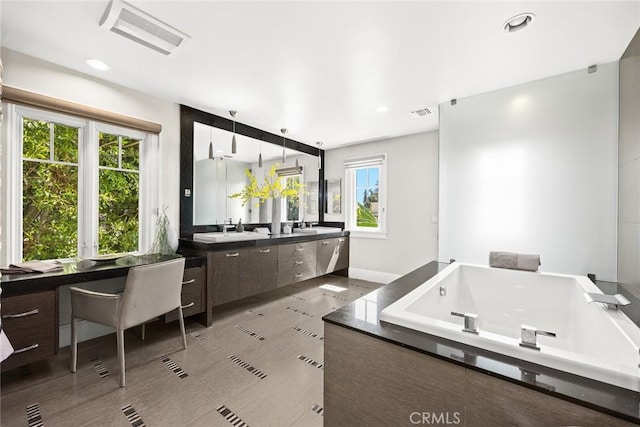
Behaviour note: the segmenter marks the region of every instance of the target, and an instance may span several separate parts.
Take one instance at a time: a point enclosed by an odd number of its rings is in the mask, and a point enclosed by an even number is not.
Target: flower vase
[[[280,198],[272,198],[272,207],[271,230],[271,234],[276,235],[280,234],[281,226],[281,206],[282,206]]]

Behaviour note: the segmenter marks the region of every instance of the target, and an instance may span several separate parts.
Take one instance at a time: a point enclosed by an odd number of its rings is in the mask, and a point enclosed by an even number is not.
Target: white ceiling
[[[109,3],[105,1],[1,1],[2,46],[173,101],[228,117],[228,110],[239,110],[238,121],[279,134],[279,128],[288,127],[290,138],[313,145],[317,141],[324,141],[323,148],[437,129],[437,105],[446,101],[580,69],[590,65],[618,60],[640,25],[640,0],[588,2],[480,2],[427,1],[399,2],[304,2],[131,1],[134,5],[191,36],[192,40],[168,58],[97,26]],[[524,11],[537,14],[531,26],[519,32],[505,33],[501,25],[509,18]],[[99,58],[111,65],[111,71],[97,73],[83,62],[88,57]],[[415,118],[408,113],[427,106],[435,113],[424,118]],[[383,114],[375,112],[378,105],[388,105],[389,111]]]

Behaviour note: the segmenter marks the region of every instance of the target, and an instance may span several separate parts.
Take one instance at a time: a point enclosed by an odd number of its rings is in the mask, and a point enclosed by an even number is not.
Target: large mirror
[[[220,224],[231,221],[235,225],[240,219],[244,223],[271,223],[271,200],[261,205],[257,199],[243,206],[241,200],[228,197],[233,194],[241,191],[248,181],[245,171],[249,169],[261,184],[273,164],[276,168],[284,186],[296,182],[304,183],[305,192],[301,197],[280,201],[283,205],[281,209],[282,221],[308,221],[315,222],[319,221],[318,206],[319,161],[318,157],[296,151],[290,148],[284,148],[286,163],[283,163],[283,147],[242,135],[236,134],[237,149],[235,155],[231,149],[232,133],[222,129],[195,122],[193,128],[193,187],[192,194],[194,226]],[[261,168],[257,162],[260,154],[263,160]]]

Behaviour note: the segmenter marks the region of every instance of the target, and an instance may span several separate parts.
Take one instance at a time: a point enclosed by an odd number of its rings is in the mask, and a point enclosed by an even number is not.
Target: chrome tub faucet
[[[620,294],[610,295],[598,293],[585,293],[584,296],[588,303],[594,302],[601,303],[605,304],[608,309],[614,310],[618,310],[620,306],[625,306],[631,304],[631,303],[627,298]]]
[[[540,335],[547,336],[555,338],[557,333],[541,330],[537,328],[532,326],[521,324],[521,339],[519,343],[520,346],[540,351],[540,348],[537,344],[537,336]]]

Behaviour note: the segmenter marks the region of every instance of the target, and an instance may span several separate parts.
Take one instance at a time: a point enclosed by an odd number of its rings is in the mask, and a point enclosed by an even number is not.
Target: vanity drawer
[[[310,265],[316,265],[316,254],[315,250],[313,251],[299,252],[299,254],[295,256],[283,258],[278,259],[278,271],[282,271],[295,268]]]
[[[14,349],[14,353],[0,365],[5,370],[20,366],[46,358],[55,354],[57,349],[57,336],[58,324],[56,314],[56,297],[55,290],[5,298],[1,299],[2,327]]]
[[[315,256],[316,244],[315,240],[310,242],[294,243],[290,244],[280,245],[278,253],[278,259],[294,258],[311,253],[314,258]]]
[[[279,271],[278,276],[278,287],[285,286],[289,284],[306,280],[310,279],[315,277],[315,265],[308,265],[295,267],[295,268]]]

